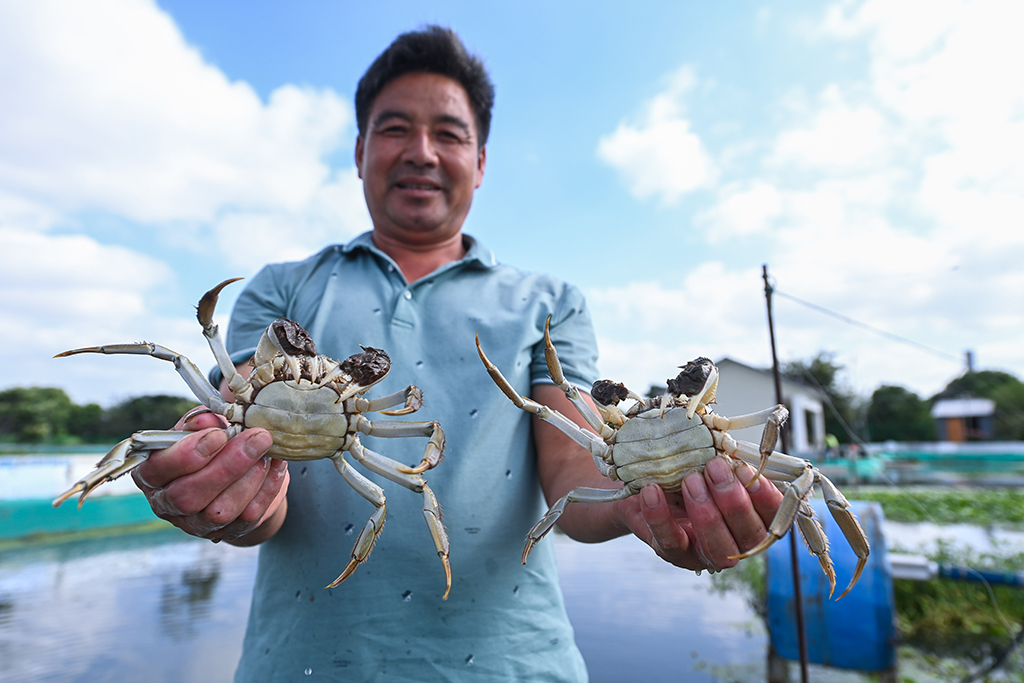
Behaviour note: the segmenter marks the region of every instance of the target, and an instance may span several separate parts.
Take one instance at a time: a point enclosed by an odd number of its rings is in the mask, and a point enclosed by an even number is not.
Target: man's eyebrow
[[[471,128],[468,122],[457,116],[453,115],[441,115],[435,120],[439,123],[446,123],[454,125],[462,129],[467,133],[471,133]]]
[[[373,120],[373,125],[377,126],[388,119],[397,118],[407,121],[411,121],[411,117],[405,112],[398,110],[386,110],[379,113]]]

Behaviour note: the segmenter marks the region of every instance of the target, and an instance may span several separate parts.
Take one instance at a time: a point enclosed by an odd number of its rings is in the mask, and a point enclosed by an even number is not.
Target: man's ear
[[[474,189],[476,189],[480,187],[482,183],[484,175],[486,163],[486,145],[478,151],[477,174]]]
[[[362,179],[362,168],[364,147],[363,142],[363,138],[361,135],[357,135],[354,157],[359,179]]]

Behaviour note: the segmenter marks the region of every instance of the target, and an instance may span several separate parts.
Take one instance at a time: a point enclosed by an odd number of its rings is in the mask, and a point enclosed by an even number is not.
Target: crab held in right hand
[[[815,484],[821,491],[829,509],[859,559],[854,574],[840,599],[855,586],[870,552],[868,540],[849,507],[848,501],[833,483],[806,460],[774,451],[779,429],[789,415],[782,404],[753,414],[729,418],[712,413],[708,405],[714,402],[719,372],[711,360],[702,357],[688,363],[675,379],[669,380],[667,393],[649,403],[620,384],[602,380],[595,383],[591,393],[600,415],[582,400],[579,389],[567,381],[545,325],[546,358],[551,378],[597,434],[584,430],[555,410],[520,395],[487,358],[477,338],[478,352],[492,379],[515,405],[554,426],[591,453],[600,472],[609,479],[626,483],[620,489],[575,488],[556,502],[528,534],[522,557],[524,565],[534,545],[552,528],[570,502],[602,503],[625,499],[636,494],[647,484],[656,484],[666,491],[679,491],[683,476],[719,455],[747,462],[784,492],[783,502],[768,528],[768,536],[755,547],[734,557],[740,559],[760,553],[786,534],[795,521],[811,553],[817,557],[834,593],[836,581],[827,539],[808,502]],[[761,445],[735,440],[728,431],[765,424]],[[627,398],[637,401],[625,414],[616,405]]]

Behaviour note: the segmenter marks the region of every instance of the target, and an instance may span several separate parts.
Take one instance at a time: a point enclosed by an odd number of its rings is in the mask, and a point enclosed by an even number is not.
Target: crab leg
[[[371,421],[359,414],[354,428],[360,432],[368,435],[386,438],[397,438],[423,436],[430,437],[425,452],[420,464],[412,468],[401,466],[396,467],[397,471],[406,474],[419,474],[436,466],[442,458],[445,444],[445,436],[439,422],[419,421]]]
[[[66,500],[77,493],[81,492],[78,505],[80,509],[89,494],[100,485],[124,475],[147,459],[151,451],[169,447],[193,432],[148,430],[139,432],[120,442],[98,462],[94,470],[88,474],[67,491],[58,496],[52,503],[53,507],[58,507]]]
[[[173,363],[176,370],[199,400],[212,411],[224,416],[231,422],[237,421],[234,414],[236,409],[234,405],[225,401],[192,361],[185,356],[158,344],[147,342],[115,344],[74,349],[57,354],[55,358],[87,353],[97,353],[111,355],[146,355]]]
[[[375,506],[375,510],[359,535],[351,552],[351,559],[341,574],[325,588],[334,588],[348,578],[362,562],[367,559],[382,529],[386,515],[386,500],[383,490],[349,465],[340,452],[332,458],[336,468],[348,484],[358,493]]]
[[[424,479],[418,474],[408,474],[401,472],[402,465],[393,460],[364,447],[358,440],[354,439],[348,450],[355,458],[370,470],[415,492],[422,494],[424,500],[423,513],[436,549],[444,568],[446,579],[446,589],[442,599],[446,599],[451,587],[451,573],[449,561],[449,541],[441,519],[441,510],[436,498]],[[355,553],[352,558],[356,565],[351,564],[333,586],[345,579],[368,554],[372,544],[372,540],[366,549],[366,553],[357,562]],[[334,462],[340,469],[338,457]],[[383,512],[381,512],[381,524],[383,524]],[[376,534],[380,534],[378,525]]]
[[[760,458],[754,478],[751,479],[751,483],[763,473],[778,441],[780,430],[788,418],[789,414],[788,410],[783,404],[779,404],[774,407],[753,413],[729,418],[711,413],[701,416],[709,428],[724,431],[736,430],[765,424],[759,448]]]
[[[219,328],[213,321],[213,316],[220,292],[225,286],[244,278],[233,278],[224,281],[203,295],[197,307],[197,318],[202,327],[204,335],[207,339],[211,350],[224,377],[229,380],[229,385],[237,373],[234,365],[219,334]]]
[[[828,478],[818,472],[818,483],[830,512],[859,560],[847,589],[839,596],[840,600],[853,588],[866,564],[870,551],[870,546],[866,535],[856,518],[849,509],[849,502]]]
[[[619,489],[601,489],[586,487],[577,487],[559,499],[547,512],[542,519],[533,526],[528,533],[521,561],[525,565],[534,545],[551,530],[570,502],[603,503],[626,499],[635,494],[627,485]]]
[[[423,394],[421,389],[414,385],[409,385],[405,390],[373,399],[358,399],[366,404],[359,403],[360,412],[378,412],[391,416],[399,416],[414,413],[423,406]],[[401,403],[405,403],[403,408],[394,410],[383,410]]]
[[[476,341],[479,355],[492,379],[499,388],[518,408],[535,415],[554,426],[592,454],[600,469],[604,465],[603,473],[607,468],[606,459],[610,450],[603,440],[593,433],[583,430],[573,422],[557,411],[518,394],[501,372],[487,357],[483,352],[478,335]]]
[[[549,329],[551,317],[546,318],[544,333],[545,345],[545,356],[550,376],[552,380],[562,391],[593,430],[604,438],[609,437],[613,432],[604,422],[601,416],[596,412],[583,400],[577,387],[568,382],[564,374],[555,348],[551,340]],[[481,349],[480,354],[488,364]],[[479,349],[479,339],[477,343]]]

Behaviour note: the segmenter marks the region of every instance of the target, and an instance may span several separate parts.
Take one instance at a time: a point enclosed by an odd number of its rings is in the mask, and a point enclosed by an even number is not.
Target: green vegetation
[[[1012,526],[1024,525],[1024,491],[1015,489],[982,490],[978,489],[917,489],[908,491],[897,489],[872,489],[862,488],[855,497],[860,500],[876,501],[881,504],[887,520],[899,522],[931,522],[937,524],[969,524],[988,527],[993,525]]]
[[[839,380],[845,367],[834,362],[834,353],[822,351],[808,361],[795,361],[784,363],[781,369],[782,374],[788,378],[820,389],[827,395],[830,405],[826,406],[825,415],[825,429],[827,433],[835,435],[841,443],[849,443],[855,440],[849,429],[858,430],[858,417],[862,411],[855,393]]]
[[[936,435],[936,424],[931,416],[929,402],[921,399],[914,393],[902,387],[883,385],[873,392],[867,412],[867,425],[870,442],[893,441],[927,441],[934,440]]]
[[[142,429],[170,429],[184,413],[197,404],[197,400],[163,395],[144,396],[129,399],[105,410],[95,403],[82,406],[74,404],[62,389],[42,387],[27,387],[0,391],[0,442],[32,444],[53,444],[108,443],[121,440]]]

